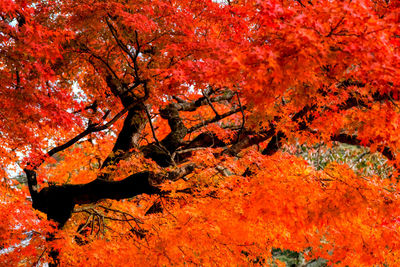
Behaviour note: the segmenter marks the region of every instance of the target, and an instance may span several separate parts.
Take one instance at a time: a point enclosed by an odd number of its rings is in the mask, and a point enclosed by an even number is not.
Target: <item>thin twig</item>
[[[96,232],[96,237],[99,235],[100,231],[100,217],[97,213],[93,220],[93,226],[94,224],[94,220],[97,219],[98,226],[98,230]]]
[[[213,105],[211,101],[206,92],[202,91],[203,96],[205,97],[209,105],[215,114],[217,118],[218,117],[219,118],[220,116]]]
[[[240,93],[236,92],[237,97],[240,108],[240,109],[242,116],[242,122],[241,127],[239,131],[237,137],[237,141],[235,142],[238,142],[240,138],[240,134],[244,131],[245,120],[245,116],[243,107],[240,100],[239,94]]]
[[[160,146],[160,143],[157,137],[156,136],[154,126],[153,127],[151,116],[149,111],[146,105],[144,105],[144,107],[146,114],[147,115],[150,126],[152,133],[154,139],[158,146],[159,144]]]
[[[162,200],[162,198],[160,195],[160,202],[164,210],[168,211],[166,212],[168,213],[177,220],[178,220],[176,216],[169,211],[165,206]]]
[[[158,147],[162,149],[170,158],[173,164],[173,165],[177,165],[176,164],[172,156],[168,150],[163,146],[156,136],[155,130],[152,122],[151,117],[149,110],[148,110],[146,105],[144,105],[144,107],[151,129],[153,137]]]
[[[131,221],[133,220],[134,221],[137,223],[140,223],[142,224],[145,223],[141,220],[126,212],[115,209],[109,208],[102,205],[99,205],[99,207],[104,209],[110,211],[117,213],[120,213],[124,215],[130,216],[132,218]]]
[[[121,49],[124,52],[130,57],[135,67],[136,60],[135,55],[132,55],[131,53],[123,42],[118,38],[116,29],[114,27],[109,21],[107,18],[105,20],[107,25],[109,28],[111,33],[118,45]],[[137,76],[136,78],[138,78]]]
[[[90,126],[85,130],[71,139],[65,143],[59,146],[55,147],[46,153],[44,157],[43,157],[37,162],[36,163],[30,162],[27,164],[27,168],[31,170],[35,170],[48,158],[59,152],[64,150],[68,148],[77,142],[84,137],[94,132],[98,132],[108,128],[109,127],[113,124],[121,117],[131,108],[135,105],[133,103],[132,105],[122,110],[117,114],[108,122],[102,125],[95,124]]]
[[[47,248],[45,248],[37,260],[32,266],[35,267],[39,265],[40,261],[44,254],[47,250]]]

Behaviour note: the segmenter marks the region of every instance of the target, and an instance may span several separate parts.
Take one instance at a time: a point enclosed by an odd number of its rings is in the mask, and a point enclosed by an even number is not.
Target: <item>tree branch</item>
[[[244,131],[245,121],[245,116],[243,107],[240,100],[239,94],[238,92],[236,93],[240,109],[241,109],[242,118],[242,122],[240,130],[238,132],[237,137],[237,141],[235,142],[238,142],[240,138],[240,134]]]
[[[172,164],[175,165],[175,163],[171,155],[181,144],[183,139],[187,133],[187,129],[179,115],[178,104],[172,103],[160,110],[160,115],[162,119],[167,119],[171,132],[162,140],[157,144],[157,138],[156,143],[152,143],[139,149],[144,153],[145,157],[153,159],[156,163],[162,167],[166,167]]]
[[[207,125],[218,121],[222,119],[232,115],[240,111],[247,108],[244,106],[231,111],[230,111],[218,116],[215,116],[214,118],[206,120],[205,121],[190,128],[189,128],[187,132],[190,133],[203,127]]]
[[[138,147],[141,132],[144,128],[146,124],[146,116],[144,110],[144,104],[139,103],[130,108],[127,116],[124,121],[124,125],[119,133],[116,141],[111,153],[107,157],[102,164],[101,169],[102,170],[111,165],[116,165],[122,160],[126,158],[131,155],[133,149]],[[111,175],[112,174],[106,171],[102,171],[98,176],[98,179],[109,180]]]
[[[47,158],[52,156],[55,154],[68,148],[77,142],[84,137],[91,133],[98,132],[106,129],[112,125],[113,124],[128,111],[128,108],[125,108],[122,110],[117,114],[108,122],[102,125],[92,125],[82,132],[65,143],[59,146],[55,147],[49,151],[41,158],[37,161],[33,162],[32,161],[28,163],[26,169],[29,170],[36,170]]]
[[[203,96],[206,98],[208,104],[211,108],[215,114],[216,117],[220,117],[220,116],[216,110],[207,94],[207,92],[202,91]]]
[[[220,102],[232,99],[235,94],[233,91],[229,90],[224,90],[221,95],[212,98],[204,96],[194,101],[188,102],[176,97],[174,98],[178,101],[177,106],[179,111],[195,111],[198,107],[206,105],[210,103],[219,102]]]
[[[109,181],[96,179],[91,182],[84,184],[53,186],[46,187],[39,192],[36,191],[32,193],[33,207],[34,208],[47,214],[49,219],[56,221],[62,226],[70,218],[71,214],[74,210],[74,206],[78,204],[87,204],[94,203],[102,199],[113,199],[117,200],[129,198],[142,194],[160,194],[161,190],[156,186],[167,180],[172,180],[174,181],[183,177],[194,171],[196,164],[190,163],[165,173],[156,173],[147,171],[135,173],[120,181]],[[35,174],[34,171],[28,170],[27,175]]]
[[[280,132],[276,133],[273,125],[269,130],[260,132],[252,136],[245,136],[239,140],[236,144],[234,144],[223,152],[232,155],[236,155],[241,150],[272,138],[266,149],[262,153],[266,155],[271,155],[278,150],[279,144],[285,136]],[[307,123],[310,124],[314,120],[313,111],[317,110],[318,106],[317,104],[305,105],[301,110],[294,114],[291,118],[292,121],[299,123],[298,131],[303,131],[308,129]],[[335,106],[335,109],[341,110],[347,110],[354,107],[368,107],[368,103],[355,96],[351,96],[341,103]],[[391,94],[381,94],[377,92],[371,95],[373,101],[377,102],[386,100],[390,101]],[[345,81],[337,86],[365,86],[362,84],[357,82]],[[334,107],[326,107],[325,111],[330,111],[334,110]],[[281,117],[275,118],[275,122],[279,122]],[[391,157],[389,152],[385,152],[388,156],[388,158]]]
[[[360,141],[357,136],[353,135],[342,134],[338,134],[336,135],[331,136],[331,140],[334,141],[347,144],[359,146],[370,146],[371,144],[362,145],[361,139]],[[380,147],[380,150],[378,147],[378,151],[389,160],[391,161],[396,160],[396,157],[391,148],[387,147]]]
[[[47,187],[41,190],[36,196],[33,206],[34,208],[47,214],[49,219],[51,219],[57,222],[62,226],[70,217],[75,205],[78,204],[83,204],[94,203],[102,199],[121,199],[133,197],[140,194],[155,194],[160,193],[159,189],[150,184],[150,180],[155,173],[149,172],[139,172],[128,177],[120,181],[107,181],[97,179],[89,183],[85,184],[54,186]]]

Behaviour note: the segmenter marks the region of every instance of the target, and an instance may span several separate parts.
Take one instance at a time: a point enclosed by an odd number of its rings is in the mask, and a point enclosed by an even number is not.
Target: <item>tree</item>
[[[397,267],[400,250],[400,206],[397,186],[400,142],[397,130],[399,123],[400,26],[398,2],[374,0],[340,1],[245,1],[173,0],[110,1],[88,0],[36,1],[4,0],[0,2],[0,66],[1,198],[0,243],[2,264],[35,264],[51,262],[56,265],[182,265],[275,264],[271,252],[273,248],[286,249],[303,253],[306,259],[324,258],[332,264],[356,266],[383,264]],[[314,168],[303,159],[287,152],[297,144],[330,146],[338,142],[368,148],[370,153],[378,152],[387,159],[390,172],[386,177],[354,171],[348,164],[329,163],[321,170]],[[26,183],[11,178],[17,165],[25,170]]]

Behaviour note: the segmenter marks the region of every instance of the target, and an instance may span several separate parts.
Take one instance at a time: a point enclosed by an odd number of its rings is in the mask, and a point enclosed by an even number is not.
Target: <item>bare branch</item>
[[[124,43],[118,38],[116,29],[115,28],[109,21],[108,18],[105,18],[106,23],[109,28],[111,33],[118,45],[121,49],[124,52],[129,56],[134,64],[135,66],[136,64],[136,57],[138,56],[132,55],[132,54],[128,49]],[[137,54],[136,52],[135,54]],[[138,78],[137,76],[136,78]]]
[[[241,107],[236,109],[225,113],[217,117],[216,115],[214,118],[206,120],[203,122],[192,127],[188,129],[188,133],[194,132],[195,131],[207,125],[218,121],[222,119],[232,115],[236,113],[242,111],[240,110],[247,108],[245,107]]]
[[[123,214],[123,215],[131,217],[133,221],[135,221],[137,223],[143,224],[144,222],[138,218],[135,217],[129,213],[119,210],[110,208],[103,205],[97,205],[100,207],[108,211],[111,211],[117,213]]]
[[[160,143],[155,133],[155,130],[153,125],[152,122],[151,116],[149,111],[146,105],[145,106],[144,108],[149,122],[152,133],[154,139],[158,146],[159,144],[160,146]]]
[[[59,146],[55,147],[49,151],[41,158],[37,161],[36,162],[32,162],[32,161],[27,164],[26,170],[35,170],[49,157],[50,157],[55,154],[68,148],[77,142],[84,137],[91,133],[92,133],[104,130],[111,126],[113,124],[128,111],[128,108],[125,108],[122,110],[117,114],[108,122],[102,125],[92,125],[82,132],[65,143]],[[27,176],[31,176],[28,173],[27,174]]]
[[[331,140],[334,141],[347,144],[359,146],[362,145],[360,140],[359,140],[357,136],[353,135],[342,134],[339,134],[331,136]],[[393,161],[394,160],[396,159],[396,156],[390,148],[385,146],[380,146],[382,147],[378,147],[378,151],[389,160]],[[373,143],[369,144],[365,144],[364,146],[369,146]]]
[[[217,116],[215,117],[220,117],[220,116],[216,110],[207,94],[207,92],[202,91],[203,96],[206,98],[208,104],[211,108],[215,114]]]

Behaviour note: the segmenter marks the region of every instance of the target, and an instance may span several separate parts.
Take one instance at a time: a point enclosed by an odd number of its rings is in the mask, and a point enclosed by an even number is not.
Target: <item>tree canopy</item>
[[[345,266],[399,265],[400,253],[399,147],[400,31],[400,5],[398,1],[382,0],[306,1],[296,0],[233,0],[229,1],[147,0],[128,1],[74,0],[1,0],[0,8],[0,265],[39,265],[46,262],[63,266],[252,265],[281,265],[272,252],[274,248],[301,252],[307,260],[322,258],[332,265]],[[364,155],[352,157],[358,162],[366,153],[381,158],[372,171],[365,171],[373,162],[357,167],[340,160],[317,166],[293,151],[300,147],[307,152],[315,152],[318,146],[331,147],[341,143],[346,151],[363,147]]]

